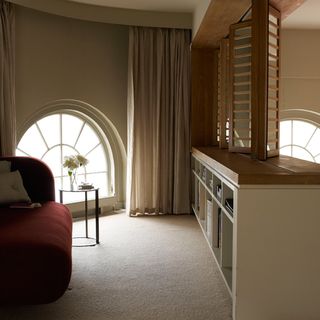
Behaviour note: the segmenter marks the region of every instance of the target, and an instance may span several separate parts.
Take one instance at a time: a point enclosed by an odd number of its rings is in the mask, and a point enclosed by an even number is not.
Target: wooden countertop
[[[274,185],[278,184],[303,185],[320,185],[320,164],[310,162],[286,156],[282,156],[271,158],[265,161],[262,161],[251,159],[249,155],[237,153],[232,153],[225,149],[220,149],[217,147],[192,147],[192,153],[206,164],[215,169],[234,183],[238,185],[245,184],[255,185],[256,184],[265,184]]]

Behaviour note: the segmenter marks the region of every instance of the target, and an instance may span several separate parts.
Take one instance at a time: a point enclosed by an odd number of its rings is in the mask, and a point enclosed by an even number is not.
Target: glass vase
[[[70,190],[73,191],[74,190],[73,179],[72,175],[69,175],[69,180],[70,178],[69,182],[70,180]]]
[[[73,173],[69,175],[70,189],[72,191],[74,191],[76,187],[76,173]]]

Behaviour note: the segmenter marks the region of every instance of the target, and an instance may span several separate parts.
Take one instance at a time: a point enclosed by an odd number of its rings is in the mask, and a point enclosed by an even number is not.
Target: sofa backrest
[[[11,162],[11,171],[19,170],[20,173],[23,179],[24,186],[29,196],[33,202],[37,202],[54,201],[55,199],[54,177],[49,167],[42,161],[38,159],[30,157],[0,157],[0,161],[2,160],[6,160]]]

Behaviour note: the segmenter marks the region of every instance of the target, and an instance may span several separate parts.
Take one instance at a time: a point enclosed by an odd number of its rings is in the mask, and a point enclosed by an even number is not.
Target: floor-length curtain
[[[15,54],[14,45],[15,41],[14,36],[15,31],[14,24],[14,5],[3,0],[0,0],[0,155],[5,155],[9,156],[15,154],[16,140],[16,122],[15,99]]]
[[[128,120],[128,132],[127,209],[131,215],[140,214],[184,214],[190,212],[189,194],[190,133],[189,119],[190,101],[190,31],[186,30],[136,27],[131,27],[129,38]]]

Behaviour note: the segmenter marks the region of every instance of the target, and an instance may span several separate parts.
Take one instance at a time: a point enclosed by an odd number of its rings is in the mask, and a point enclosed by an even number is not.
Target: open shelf
[[[234,191],[231,185],[218,174],[214,169],[203,163],[195,157],[192,157],[192,207],[201,228],[220,270],[231,295],[232,289],[232,258],[233,252],[232,248],[233,238],[233,211],[229,212],[225,204],[226,199],[233,199]]]

